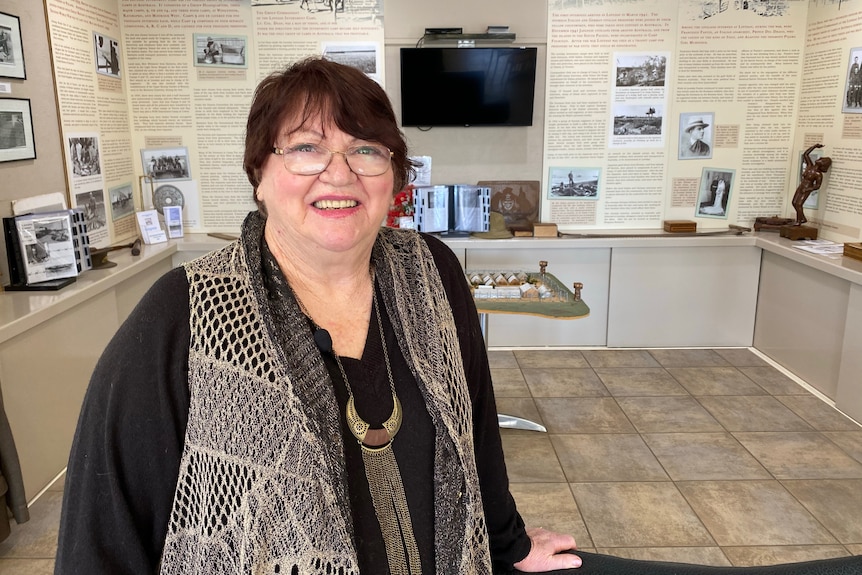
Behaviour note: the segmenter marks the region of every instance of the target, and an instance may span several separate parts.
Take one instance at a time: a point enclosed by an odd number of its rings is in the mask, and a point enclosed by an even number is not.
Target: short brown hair
[[[285,119],[291,116],[299,117],[298,128],[317,116],[331,121],[342,131],[356,138],[381,143],[393,152],[394,193],[402,189],[415,176],[415,163],[408,158],[406,141],[399,127],[389,99],[382,87],[359,70],[318,57],[313,57],[296,62],[264,79],[256,88],[247,123],[243,166],[255,191],[260,183],[262,169],[271,154]]]

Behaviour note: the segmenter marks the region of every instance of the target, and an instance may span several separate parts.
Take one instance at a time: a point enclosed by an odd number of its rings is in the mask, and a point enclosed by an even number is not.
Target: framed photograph
[[[191,176],[189,164],[189,153],[187,147],[178,147],[174,148],[164,148],[142,149],[141,154],[143,171],[145,175],[155,181],[190,180]]]
[[[247,37],[241,36],[208,34],[194,34],[194,66],[209,66],[227,68],[247,68]]]
[[[31,110],[29,99],[5,99],[0,99],[0,162],[32,159],[36,158]]]
[[[93,34],[95,66],[96,73],[116,78],[120,78],[120,53],[118,41],[95,31]]]
[[[116,221],[135,212],[132,183],[124,183],[122,185],[109,189],[109,193],[111,205],[111,213],[112,221]]]
[[[476,185],[490,188],[490,209],[503,215],[507,226],[520,226],[531,225],[539,220],[539,210],[541,201],[540,194],[540,182],[523,180],[496,180],[494,181],[479,181]]]
[[[355,43],[339,42],[327,42],[323,48],[323,57],[328,60],[350,66],[362,72],[377,82],[381,83],[382,56],[379,52],[377,42],[359,42]]]
[[[0,12],[0,77],[26,79],[25,67],[22,46],[22,40],[19,17]]]
[[[862,113],[862,48],[858,47],[854,47],[850,51],[848,60],[845,86],[842,109],[843,113],[852,113],[857,114]]]
[[[106,228],[107,224],[107,212],[103,190],[99,189],[98,190],[88,191],[75,194],[75,206],[81,209],[86,223],[87,229],[90,233]]]
[[[617,88],[664,87],[666,82],[667,60],[667,54],[654,54],[650,53],[628,54],[615,54],[616,74],[616,80],[615,84]]]
[[[680,113],[678,159],[682,160],[695,159],[712,159],[712,145],[714,117],[713,113]]]
[[[71,177],[73,182],[93,176],[97,176],[101,174],[100,150],[100,144],[98,135],[81,133],[67,138],[67,147],[69,151],[69,155],[71,167]]]
[[[695,216],[722,219],[728,219],[728,208],[733,187],[735,170],[727,169],[704,168],[701,176],[700,191]]]
[[[570,166],[566,167],[550,167],[547,197],[551,200],[563,199],[580,200],[598,200],[599,194],[601,167],[579,167]]]

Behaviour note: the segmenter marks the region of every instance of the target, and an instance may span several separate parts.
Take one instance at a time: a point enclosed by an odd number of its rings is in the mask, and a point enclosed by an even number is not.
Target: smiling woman
[[[474,304],[457,258],[440,240],[412,231],[380,227],[396,192],[408,184],[414,168],[388,98],[380,86],[354,68],[317,58],[298,62],[264,80],[256,91],[248,119],[244,166],[260,209],[246,217],[239,241],[170,272],[153,287],[108,346],[92,377],[69,462],[56,573],[293,573],[490,573],[514,568],[535,571],[578,566],[572,536],[526,529],[509,492],[486,351]]]

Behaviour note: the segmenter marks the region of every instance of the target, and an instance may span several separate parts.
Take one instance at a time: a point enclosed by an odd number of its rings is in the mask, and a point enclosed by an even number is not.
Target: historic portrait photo
[[[846,74],[844,95],[842,111],[846,113],[862,113],[862,47],[858,47],[850,50]]]
[[[704,217],[727,219],[727,214],[735,170],[727,169],[704,168],[702,174],[700,185],[700,191],[695,216]]]
[[[682,160],[695,159],[708,159],[712,158],[714,114],[710,113],[680,113],[678,159]]]

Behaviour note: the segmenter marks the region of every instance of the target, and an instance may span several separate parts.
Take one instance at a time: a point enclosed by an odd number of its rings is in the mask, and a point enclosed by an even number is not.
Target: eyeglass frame
[[[383,171],[378,174],[371,175],[358,173],[351,166],[347,155],[351,150],[355,150],[370,145],[366,144],[351,147],[343,151],[339,151],[331,150],[324,146],[319,144],[301,143],[299,145],[311,145],[317,148],[321,148],[329,153],[329,159],[320,171],[308,173],[299,172],[299,173],[292,171],[285,165],[284,160],[287,156],[286,152],[290,151],[289,149],[276,146],[272,146],[272,154],[282,156],[282,163],[286,170],[296,175],[307,175],[309,176],[322,174],[329,167],[335,154],[340,154],[345,157],[345,162],[351,172],[359,176],[370,177],[376,177],[384,174],[391,169],[392,160],[394,157],[394,152],[386,146],[379,145],[389,153],[389,160],[388,167]],[[372,146],[377,147],[377,145]]]

